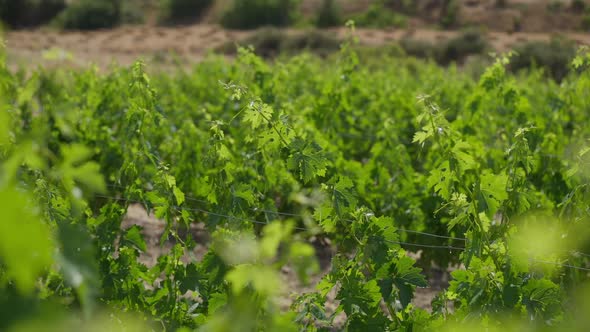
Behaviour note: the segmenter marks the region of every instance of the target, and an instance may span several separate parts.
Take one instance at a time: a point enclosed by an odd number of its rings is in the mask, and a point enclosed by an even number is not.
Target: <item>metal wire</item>
[[[199,212],[218,217],[248,222],[258,224],[267,224],[269,223],[251,219],[233,216],[216,212],[214,212],[199,208],[193,208],[173,206],[173,208],[179,211],[183,211]],[[434,248],[456,250],[464,250],[464,248],[444,245],[434,245],[411,243],[407,242],[384,240],[387,242],[403,245],[428,248]],[[112,200],[134,203],[143,203],[141,201],[123,198],[119,198],[102,195],[96,195],[96,197]],[[410,233],[414,233],[449,239],[461,239],[459,238],[447,237],[423,232],[397,229],[400,231],[404,231]],[[290,216],[297,216],[301,217],[304,215],[289,213],[277,212],[269,210],[264,210],[254,209],[258,211]],[[302,231],[306,231],[306,228],[296,227],[294,229]],[[342,220],[352,222],[355,220],[347,219]]]
[[[432,245],[413,243],[398,241],[384,240],[384,241],[395,244],[403,245],[408,246],[419,247],[423,248],[440,249],[453,250],[464,251],[467,249],[460,247],[451,246],[437,245]]]
[[[565,267],[577,270],[588,271],[590,271],[590,268],[586,268],[572,265],[568,264],[564,264],[560,263],[547,261],[537,260],[530,260],[530,261],[538,263],[554,265],[562,267]]]
[[[440,235],[421,231],[399,228],[395,230],[398,232],[416,234],[429,237],[445,239],[461,241],[467,241],[467,238]],[[302,214],[291,213],[278,211],[269,210],[265,209],[253,208],[252,210],[256,212],[261,212],[271,214],[276,214],[282,216],[286,216],[302,218],[307,217]],[[202,203],[209,203],[204,200],[197,199],[193,197],[185,195],[185,200],[190,201]],[[108,186],[114,188],[124,189],[124,186],[110,185]],[[343,221],[350,222],[355,222],[351,219],[342,219]]]
[[[582,255],[580,256],[590,257],[590,254],[583,253],[578,251],[574,251],[570,252],[573,254]]]
[[[209,211],[203,209],[195,208],[182,208],[178,207],[177,210],[182,210],[195,212],[199,212],[211,215],[229,219],[233,219],[235,220],[248,222],[256,224],[261,224],[265,225],[269,224],[268,222],[264,222],[256,220],[244,218],[228,215],[218,213]],[[306,231],[308,229],[299,227],[294,227],[294,229],[302,231]]]
[[[230,219],[264,225],[270,224],[268,222],[264,222],[252,219],[238,217],[197,208],[192,208],[173,206],[173,208],[179,211],[184,211],[199,212],[222,218]],[[384,239],[384,241],[389,243],[419,248],[439,249],[461,251],[465,251],[467,248],[447,245],[435,245],[415,243],[400,241],[395,241]],[[531,262],[554,265],[571,269],[585,271],[590,271],[590,268],[587,268],[573,265],[554,262],[531,259]],[[103,195],[96,195],[96,197],[117,201],[133,203],[143,203],[142,201],[123,198],[112,197]],[[407,232],[428,235],[448,239],[457,239],[468,240],[464,238],[457,238],[442,236],[435,234],[428,233],[410,230],[403,230]],[[298,214],[286,213],[282,213],[266,210],[271,213],[294,216],[303,216]],[[575,251],[571,254],[578,254],[589,257],[590,255]],[[306,231],[307,229],[299,227],[295,227],[294,229],[302,231]],[[351,222],[354,220],[344,219]],[[266,211],[264,210],[257,210],[260,211]]]
[[[170,206],[178,211],[186,211],[206,213],[207,214],[224,218],[231,219],[265,225],[270,223],[251,219],[244,218],[228,215],[218,213],[202,209],[196,208],[190,208],[175,206]],[[97,197],[110,200],[117,201],[133,203],[137,203],[140,204],[144,202],[125,198],[119,198],[102,195],[94,195]],[[295,227],[294,229],[302,231],[306,231],[307,229],[299,227]]]

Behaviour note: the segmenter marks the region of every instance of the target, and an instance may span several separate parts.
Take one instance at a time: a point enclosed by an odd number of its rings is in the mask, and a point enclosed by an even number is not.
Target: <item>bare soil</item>
[[[129,65],[140,58],[151,64],[160,65],[170,64],[178,60],[189,63],[198,62],[213,50],[228,43],[239,43],[257,31],[229,31],[215,25],[196,24],[190,26],[176,27],[130,26],[113,29],[88,32],[65,32],[46,29],[13,31],[6,33],[5,39],[9,65],[16,67],[28,67],[32,65],[57,66],[66,65],[82,67],[92,64],[105,67],[111,64]],[[457,35],[461,31],[440,30],[417,28],[415,29],[391,29],[387,30],[367,29],[357,29],[356,34],[362,44],[373,46],[383,46],[407,37],[433,42],[441,42]],[[512,33],[491,31],[486,34],[493,48],[501,52],[511,49],[514,45],[528,41],[548,41],[555,35],[551,33],[520,32]],[[564,32],[560,34],[580,44],[590,45],[590,35],[579,32]],[[325,30],[331,35],[344,38],[348,32],[344,27]],[[298,33],[298,30],[290,29],[289,33]]]
[[[68,65],[86,67],[89,63],[104,67],[114,63],[127,66],[140,58],[151,64],[166,65],[176,62],[189,63],[201,61],[210,51],[228,43],[239,43],[257,31],[231,31],[214,24],[230,0],[218,0],[208,13],[196,24],[171,27],[156,26],[156,19],[148,19],[148,24],[136,26],[125,26],[113,29],[87,32],[73,31],[65,32],[45,28],[26,30],[9,31],[5,35],[9,64],[14,67],[35,65],[54,66]],[[462,27],[476,26],[484,29],[492,47],[501,52],[511,49],[516,44],[528,41],[548,40],[555,35],[562,35],[581,44],[590,45],[590,34],[581,30],[581,21],[585,14],[571,7],[572,0],[506,0],[504,6],[497,6],[497,0],[460,0],[456,30],[441,30],[436,26],[440,18],[443,0],[416,0],[418,10],[410,19],[407,29],[356,29],[361,43],[373,46],[387,45],[404,37],[410,37],[432,42],[440,42],[457,35]],[[344,18],[365,11],[371,4],[372,0],[336,0]],[[321,6],[322,0],[302,0],[303,17],[312,18]],[[345,28],[327,29],[328,34],[340,37],[345,36],[347,32]],[[289,33],[296,33],[294,29],[288,29]],[[152,0],[143,0],[147,5]]]

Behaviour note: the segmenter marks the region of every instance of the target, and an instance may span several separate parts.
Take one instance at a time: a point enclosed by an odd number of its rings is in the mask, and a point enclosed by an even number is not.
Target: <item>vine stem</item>
[[[276,127],[273,123],[260,109],[260,105],[261,104],[257,105],[256,110],[263,118],[269,124],[270,124],[273,129],[278,135],[281,141],[285,146],[287,149],[289,146],[289,144],[278,129]]]

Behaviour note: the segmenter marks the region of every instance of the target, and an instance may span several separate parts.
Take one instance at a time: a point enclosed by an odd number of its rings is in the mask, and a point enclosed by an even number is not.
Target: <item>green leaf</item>
[[[584,62],[584,58],[580,56],[576,56],[573,60],[572,62],[572,66],[576,69],[577,69],[583,66],[585,61]]]
[[[328,159],[324,155],[320,146],[314,143],[309,144],[299,138],[295,138],[289,147],[294,151],[289,157],[287,161],[289,168],[299,170],[299,178],[306,183],[310,181],[317,176],[325,176],[328,164]]]
[[[186,266],[184,276],[180,277],[180,283],[179,288],[181,293],[183,294],[190,290],[197,290],[200,284],[200,280],[202,277],[200,272],[195,264],[191,263]]]
[[[52,257],[54,250],[51,234],[46,224],[34,213],[35,209],[30,198],[14,189],[5,189],[0,191],[0,198],[3,208],[2,222],[0,222],[0,258],[5,266],[8,278],[14,282],[19,290],[24,293],[31,293],[35,286],[35,282],[40,273],[53,263]]]
[[[217,151],[217,153],[218,157],[222,160],[231,160],[232,158],[232,154],[228,147],[224,144],[219,144]]]
[[[364,313],[372,312],[378,305],[381,300],[381,292],[376,280],[372,279],[367,282],[357,270],[351,270],[347,276],[341,281],[341,287],[336,299],[341,301],[341,305],[348,316],[354,312],[354,308],[359,307]]]
[[[69,285],[75,289],[83,309],[86,316],[90,315],[94,308],[96,298],[99,294],[99,289],[100,285],[98,265],[96,259],[96,251],[92,240],[85,227],[81,225],[71,224],[66,221],[59,223],[59,237],[62,247],[59,257],[60,266]]]
[[[251,187],[248,184],[244,183],[240,183],[234,187],[233,195],[244,200],[251,206],[255,204],[256,200],[255,194]]]
[[[317,291],[319,292],[322,297],[324,297],[337,285],[329,278],[328,274],[327,276],[324,276],[316,286]]]
[[[325,311],[323,307],[321,307],[314,303],[311,304],[310,312],[314,318],[314,319],[318,320],[322,322],[326,322],[327,320],[326,312]]]
[[[209,298],[209,306],[208,304],[209,313],[212,314],[216,312],[227,304],[228,299],[227,298],[227,294],[225,293],[213,293]]]
[[[101,176],[100,167],[96,162],[87,162],[79,167],[71,169],[71,171],[68,175],[70,176],[88,190],[93,193],[102,193],[106,192],[106,187],[102,174]]]
[[[508,194],[506,188],[508,180],[508,176],[505,174],[494,174],[488,171],[484,171],[480,178],[481,183],[480,186],[481,191],[480,200],[481,198],[480,204],[483,203],[483,208],[488,216],[493,216],[497,211],[500,204],[508,198]]]
[[[185,200],[185,196],[184,194],[178,187],[174,186],[173,189],[173,193],[175,197],[176,201],[178,205],[182,205],[183,204]]]
[[[17,174],[18,168],[25,165],[34,170],[44,170],[46,167],[46,161],[39,156],[39,151],[38,144],[30,140],[26,140],[15,146],[12,155],[7,160],[3,160],[0,169],[2,171],[3,181],[10,182]]]
[[[432,133],[433,132],[420,131],[415,133],[413,138],[412,143],[418,143],[422,144],[431,137],[433,136]]]
[[[308,284],[310,277],[315,274],[319,271],[319,265],[316,257],[314,248],[310,245],[306,243],[299,242],[295,242],[290,245],[289,251],[289,260],[297,274],[299,280],[305,284]]]
[[[477,164],[474,158],[470,153],[472,153],[471,149],[471,145],[464,141],[458,141],[452,149],[452,153],[454,157],[455,157],[459,164],[460,169],[464,171],[473,169],[477,168]]]
[[[172,188],[176,187],[176,178],[173,176],[169,174],[164,174],[164,179],[168,187],[168,188]]]
[[[17,99],[17,104],[21,106],[31,101],[37,92],[39,88],[39,73],[33,73],[32,75],[21,89],[19,89]]]
[[[334,215],[333,216],[334,209],[332,206],[330,201],[325,201],[324,203],[314,209],[314,219],[317,220],[322,227],[324,231],[328,233],[335,232],[337,229],[337,221]]]
[[[375,217],[372,219],[372,223],[380,228],[380,232],[385,240],[390,241],[398,241],[399,237],[397,232],[397,228],[394,226],[394,222],[392,218],[386,217]]]
[[[241,294],[247,287],[251,287],[255,292],[263,296],[278,295],[282,290],[283,284],[278,275],[271,267],[259,265],[246,264],[242,264],[237,266],[226,275],[226,279],[231,285],[232,292],[235,294]]]
[[[272,118],[273,111],[271,107],[265,104],[263,104],[252,102],[247,108],[244,114],[244,121],[250,123],[252,129],[257,129],[268,121]]]
[[[489,232],[490,227],[491,225],[491,221],[488,217],[486,213],[482,212],[480,212],[478,216],[479,216],[479,220],[481,221],[481,230],[485,233]]]
[[[440,195],[443,199],[449,200],[453,189],[454,176],[450,169],[449,162],[445,161],[441,166],[436,169],[431,171],[430,175],[427,180],[427,186],[434,188],[434,191]]]
[[[345,176],[340,176],[338,181],[332,188],[332,201],[334,209],[339,216],[341,216],[345,213],[351,210],[355,207],[357,203],[357,199],[356,199],[352,189],[354,185],[351,179]]]
[[[411,285],[421,287],[427,287],[428,285],[424,275],[421,274],[421,269],[414,266],[415,261],[409,257],[405,256],[401,256],[395,266],[395,280]]]
[[[100,167],[96,162],[92,161],[85,162],[94,154],[90,149],[80,144],[66,145],[61,147],[63,156],[63,160],[57,169],[53,171],[55,177],[60,178],[67,189],[72,190],[75,183],[79,183],[92,193],[101,193],[106,192],[106,185],[100,171]]]
[[[263,259],[268,259],[273,257],[276,255],[279,245],[284,238],[290,234],[290,228],[283,226],[280,222],[276,222],[268,225],[263,229],[264,236],[260,243],[260,253]]]
[[[10,132],[10,118],[8,114],[4,109],[4,105],[0,102],[0,146],[7,144],[9,142]]]
[[[532,279],[522,288],[523,296],[523,302],[532,313],[539,314],[543,313],[550,306],[558,304],[561,300],[560,295],[559,297],[560,291],[559,286],[547,279]]]
[[[126,230],[124,237],[124,243],[128,243],[134,246],[140,250],[144,252],[147,250],[146,242],[145,241],[141,233],[141,227],[137,225],[133,225],[133,226]]]
[[[406,283],[401,282],[397,280],[394,280],[394,283],[399,292],[399,300],[402,305],[403,308],[406,308],[411,302],[413,298],[414,294],[414,290],[412,286]]]

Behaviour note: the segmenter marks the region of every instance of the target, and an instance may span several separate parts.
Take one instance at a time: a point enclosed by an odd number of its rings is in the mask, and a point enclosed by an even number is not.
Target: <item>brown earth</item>
[[[123,65],[128,65],[140,58],[149,63],[164,65],[180,61],[189,63],[199,61],[211,51],[225,44],[242,41],[257,31],[231,31],[214,24],[229,0],[219,0],[199,24],[170,27],[157,26],[154,19],[148,19],[148,24],[137,26],[125,26],[113,29],[87,32],[72,31],[68,32],[52,30],[47,28],[11,31],[5,35],[9,64],[14,67],[19,66],[27,67],[35,64],[85,66],[91,63],[104,67],[114,62]],[[515,44],[537,40],[548,40],[558,33],[573,40],[580,44],[590,45],[590,34],[579,30],[583,14],[572,9],[570,0],[507,0],[505,6],[498,7],[495,0],[459,0],[460,7],[457,27],[476,26],[484,29],[492,47],[501,52],[512,48]],[[356,29],[361,43],[373,46],[386,45],[404,37],[409,37],[434,42],[443,41],[458,34],[458,30],[439,30],[436,25],[440,16],[442,0],[417,0],[417,13],[412,16],[406,29]],[[336,0],[342,9],[342,15],[346,17],[366,10],[372,0]],[[321,4],[321,0],[303,0],[302,9],[305,17],[313,17]],[[329,34],[342,37],[348,32],[344,28],[326,30]],[[289,33],[296,33],[300,30],[288,29]],[[151,0],[141,0],[148,4]]]
[[[49,66],[66,64],[76,66],[86,66],[91,63],[104,67],[114,62],[123,65],[129,65],[140,58],[151,64],[166,65],[178,60],[190,63],[200,61],[211,51],[228,43],[239,43],[257,31],[228,31],[216,25],[197,24],[180,27],[128,26],[114,29],[88,32],[65,32],[46,29],[13,31],[6,33],[5,40],[9,65],[27,67],[38,64]],[[418,28],[420,29],[391,29],[387,30],[367,29],[356,29],[361,44],[373,46],[383,46],[407,37],[433,42],[441,42],[457,35],[461,31],[449,31]],[[493,48],[500,52],[505,51],[522,42],[539,40],[546,41],[552,38],[553,34],[547,33],[521,32],[511,33],[494,31],[485,33]],[[563,32],[562,35],[575,41],[579,44],[590,45],[590,35],[578,32]],[[344,38],[348,32],[344,27],[325,30],[328,34]],[[288,29],[289,33],[297,34],[300,30]]]

